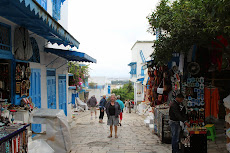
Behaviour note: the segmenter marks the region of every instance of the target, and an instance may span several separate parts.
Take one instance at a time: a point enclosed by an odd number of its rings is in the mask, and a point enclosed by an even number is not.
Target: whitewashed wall
[[[132,61],[130,62],[136,62],[137,64],[137,75],[131,78],[130,80],[133,82],[134,82],[134,102],[136,103],[140,102],[144,100],[144,88],[142,84],[136,82],[138,78],[142,78],[145,76],[141,76],[141,68],[144,64],[140,55],[140,51],[141,49],[145,58],[146,61],[153,52],[155,50],[151,47],[155,44],[154,43],[153,41],[143,42],[139,42],[137,41],[134,45],[131,50],[132,54]],[[145,70],[144,74],[146,74],[148,72]],[[140,93],[141,91],[141,94],[136,94],[139,93]]]
[[[132,53],[132,62],[137,62],[137,78],[140,78],[141,76],[141,67],[142,67],[144,63],[143,63],[140,55],[140,51],[141,49],[143,53],[146,60],[153,52],[155,50],[152,47],[154,43],[153,42],[143,43],[144,42],[139,43],[137,42],[133,47],[131,51]]]
[[[99,102],[103,95],[109,96],[108,91],[108,85],[112,84],[110,83],[112,82],[105,77],[90,77],[88,80],[89,83],[98,83],[96,84],[101,86],[103,85],[106,87],[103,89],[89,89],[89,98],[94,95],[95,95],[96,98],[98,102]]]

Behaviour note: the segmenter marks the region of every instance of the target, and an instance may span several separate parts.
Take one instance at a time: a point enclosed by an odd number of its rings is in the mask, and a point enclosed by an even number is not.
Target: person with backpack
[[[124,104],[120,99],[120,95],[118,95],[117,98],[116,102],[118,102],[120,106],[121,110],[120,115],[119,113],[120,120],[119,124],[121,127],[121,123],[123,118],[123,114]]]
[[[97,113],[96,112],[97,98],[96,100],[95,95],[94,95],[87,101],[87,105],[90,107],[91,113],[91,121],[93,118],[93,112],[95,112],[95,118],[97,118],[96,115]]]

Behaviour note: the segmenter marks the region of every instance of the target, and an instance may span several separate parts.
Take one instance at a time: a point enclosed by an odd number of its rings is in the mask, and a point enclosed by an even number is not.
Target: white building
[[[105,77],[91,77],[88,79],[89,87],[88,86],[89,94],[89,98],[94,95],[95,95],[96,98],[98,102],[99,102],[103,95],[110,96],[111,92],[111,81],[109,80]]]
[[[154,41],[136,41],[132,48],[131,47],[132,56],[132,60],[130,64],[128,65],[132,68],[131,69],[130,73],[131,77],[130,81],[134,82],[134,101],[136,104],[144,100],[144,90],[143,81],[145,80],[146,72],[147,74],[147,69],[144,68],[144,66],[149,59],[150,61],[150,56],[153,52],[153,49]]]
[[[4,70],[8,64],[7,72],[9,77],[9,81],[0,78],[0,82],[8,85],[5,91],[1,91],[1,95],[0,99],[6,99],[13,104],[20,105],[21,99],[27,97],[31,97],[35,107],[41,108],[58,109],[63,109],[69,120],[72,115],[70,111],[70,104],[72,101],[69,90],[68,83],[68,61],[96,62],[97,61],[84,53],[68,50],[72,47],[79,48],[79,42],[67,31],[68,27],[68,0],[0,0],[0,69]],[[32,126],[32,129],[36,132],[41,132],[41,126]],[[31,71],[31,77],[24,77],[24,74],[27,75],[27,66]],[[20,69],[20,73],[15,72],[18,67]],[[23,77],[17,78],[18,75],[23,75]],[[27,82],[27,86],[22,83]]]

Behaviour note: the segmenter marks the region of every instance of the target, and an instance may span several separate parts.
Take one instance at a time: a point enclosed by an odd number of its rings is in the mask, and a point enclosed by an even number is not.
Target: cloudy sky
[[[157,0],[69,0],[69,25],[68,30],[80,43],[79,51],[86,53],[97,60],[97,64],[91,64],[90,67],[91,68],[90,75],[93,76],[120,77],[129,77],[130,66],[129,68],[127,64],[131,62],[131,48],[134,43],[138,40],[151,40],[156,39],[152,35],[146,32],[148,28],[148,22],[146,16],[152,12],[156,6]]]

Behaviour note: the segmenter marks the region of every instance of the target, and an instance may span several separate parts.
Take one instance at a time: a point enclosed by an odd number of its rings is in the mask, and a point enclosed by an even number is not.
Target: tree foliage
[[[70,81],[73,81],[69,83],[72,84],[76,86],[79,90],[82,88],[82,85],[84,82],[85,84],[88,79],[89,75],[89,65],[87,65],[83,66],[76,62],[70,62],[68,63],[69,69],[69,73],[72,73],[73,75],[73,80]]]
[[[154,46],[155,50],[154,57],[157,62],[161,62],[163,64],[168,62],[171,57],[173,52],[182,52],[186,53],[191,47],[191,46],[195,44],[199,46],[207,47],[207,48],[211,46],[211,42],[214,41],[222,45],[216,37],[221,35],[229,41],[230,35],[230,0],[175,0],[171,3],[170,0],[161,0],[155,11],[147,17],[150,25],[149,32],[156,33],[158,29],[161,33],[158,40],[157,39]],[[229,51],[229,48],[225,48],[225,51]]]
[[[124,84],[124,86],[118,89],[111,90],[113,91],[111,92],[115,94],[116,95],[120,95],[121,97],[121,99],[124,103],[124,101],[130,99],[128,100],[133,100],[134,98],[134,89],[133,85],[131,81],[128,82],[130,83]]]

